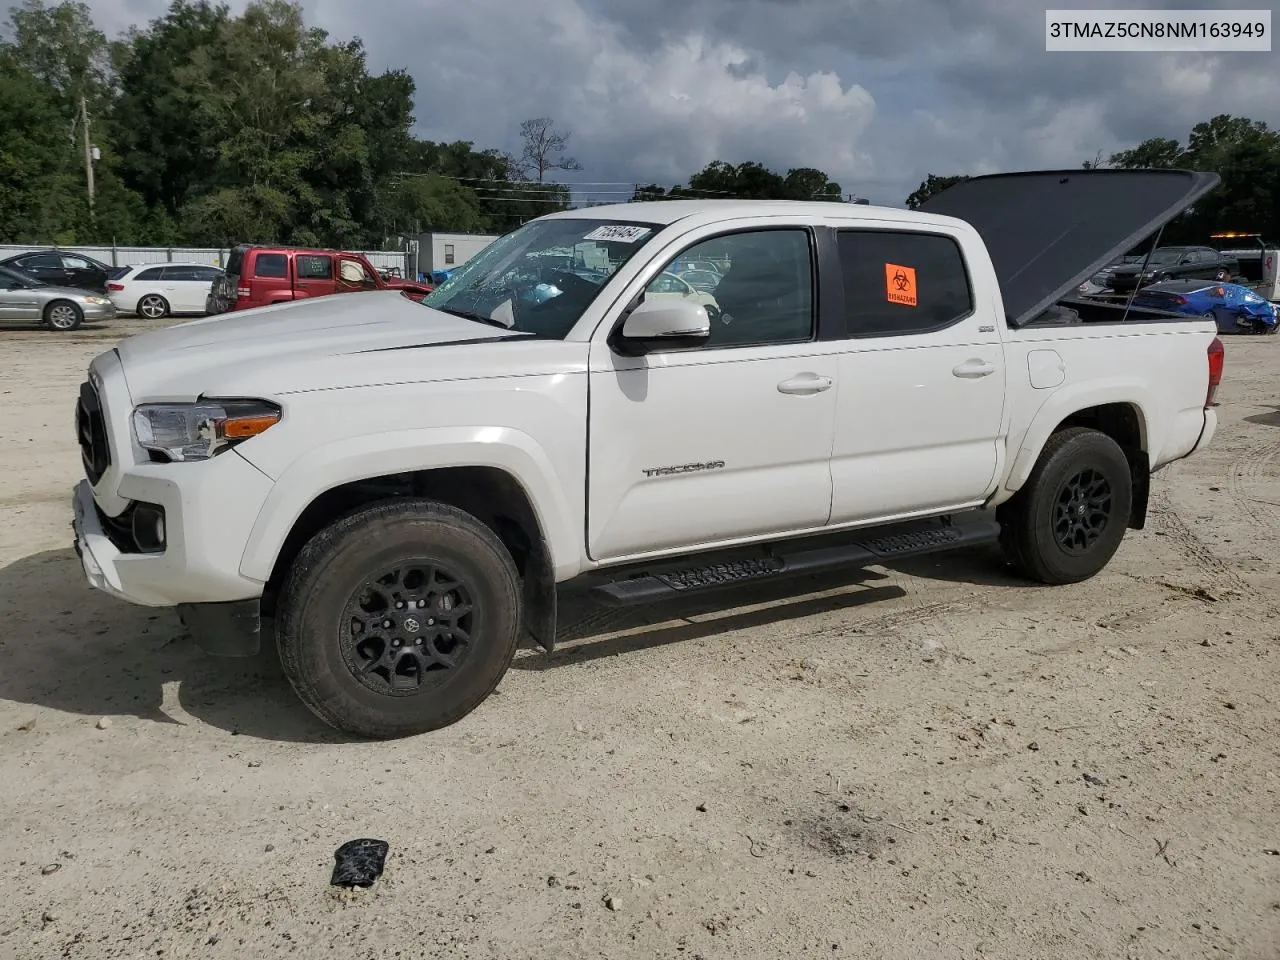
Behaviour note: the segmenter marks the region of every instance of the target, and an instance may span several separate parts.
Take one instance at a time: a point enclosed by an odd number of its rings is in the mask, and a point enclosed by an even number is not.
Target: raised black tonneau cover
[[[963,181],[927,200],[919,211],[964,219],[976,229],[987,247],[1000,284],[1008,323],[1015,328],[1025,325],[1075,289],[1099,269],[1157,231],[1221,182],[1215,173],[1180,170],[1077,170],[1035,171],[982,176]]]

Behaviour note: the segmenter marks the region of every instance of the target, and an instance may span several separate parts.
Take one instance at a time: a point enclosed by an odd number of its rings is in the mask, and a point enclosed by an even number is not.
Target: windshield
[[[422,300],[423,304],[446,312],[546,338],[563,339],[610,278],[660,230],[660,225],[603,219],[567,219],[535,220],[501,237],[453,271],[452,275]]]
[[[1180,248],[1159,248],[1153,252],[1150,262],[1164,264],[1177,262],[1185,251]]]

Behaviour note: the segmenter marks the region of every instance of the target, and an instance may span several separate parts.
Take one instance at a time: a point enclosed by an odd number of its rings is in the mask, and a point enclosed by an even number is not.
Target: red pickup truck
[[[420,300],[433,289],[430,285],[394,278],[386,278],[360,253],[322,249],[239,245],[232,249],[223,275],[214,281],[206,302],[206,313],[213,314],[320,296],[376,290],[399,289],[412,299]]]

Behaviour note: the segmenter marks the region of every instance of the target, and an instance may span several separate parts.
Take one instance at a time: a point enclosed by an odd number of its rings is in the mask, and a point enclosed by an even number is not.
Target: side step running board
[[[757,551],[754,556],[741,554],[716,562],[704,555],[704,565],[676,567],[667,562],[593,588],[591,592],[599,601],[618,606],[653,602],[724,586],[872,565],[887,560],[940,552],[996,542],[1001,528],[996,521],[986,519],[959,524],[932,522],[859,531],[864,540],[833,540],[830,536],[822,538],[824,544],[807,546],[802,542],[772,545],[771,549]]]

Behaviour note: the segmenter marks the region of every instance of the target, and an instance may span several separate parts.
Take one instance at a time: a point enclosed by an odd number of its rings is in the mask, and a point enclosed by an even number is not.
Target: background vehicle
[[[108,295],[120,313],[135,313],[147,319],[159,319],[172,314],[177,315],[204,314],[213,281],[224,273],[220,268],[198,263],[135,264],[114,272],[107,285]]]
[[[672,264],[671,272],[678,275],[690,271],[707,272],[717,274],[723,274],[721,266],[714,262],[707,260],[695,260],[691,261],[678,261]]]
[[[1234,258],[1226,257],[1210,246],[1166,246],[1154,250],[1144,271],[1143,257],[1131,264],[1117,266],[1112,270],[1109,285],[1116,293],[1127,293],[1138,287],[1169,279],[1181,279],[1228,280],[1238,272],[1240,266]]]
[[[0,261],[0,266],[7,267],[28,277],[49,285],[87,290],[95,292],[105,291],[108,276],[113,268],[87,256],[53,249],[15,255]]]
[[[1135,305],[1203,317],[1217,323],[1220,331],[1235,333],[1243,331],[1274,334],[1277,329],[1277,308],[1251,289],[1243,285],[1230,283],[1208,283],[1192,280],[1169,280],[1148,286],[1139,291],[1133,301]]]
[[[26,321],[39,322],[56,331],[74,330],[86,321],[112,320],[116,315],[115,307],[107,297],[76,288],[51,286],[7,268],[0,267],[0,324]]]
[[[1116,267],[1134,262],[1141,263],[1142,257],[1124,256],[1115,259],[1100,270],[1087,280],[1079,285],[1078,292],[1084,295],[1093,295],[1105,292],[1109,289],[1109,281]]]
[[[1274,303],[1280,302],[1280,246],[1266,242],[1258,233],[1222,232],[1210,236],[1218,245],[1222,255],[1236,260],[1239,271],[1232,276],[1236,282],[1249,287],[1266,299]]]
[[[724,278],[720,272],[703,270],[691,269],[676,274],[680,279],[699,292],[708,293],[713,293]]]
[[[681,277],[669,272],[663,272],[646,289],[646,298],[668,296],[681,298],[707,306],[716,306],[716,302],[713,294],[705,291],[697,290]]]
[[[254,312],[134,336],[94,360],[76,412],[86,476],[73,493],[76,544],[89,582],[136,604],[174,605],[199,645],[227,655],[257,652],[263,616],[273,617],[282,665],[296,693],[325,722],[360,736],[397,737],[449,725],[473,710],[499,683],[526,633],[547,651],[556,645],[557,585],[585,577],[604,601],[640,605],[714,588],[995,542],[1025,578],[1050,585],[1080,582],[1106,567],[1128,530],[1145,526],[1151,475],[1212,441],[1224,354],[1214,323],[1172,312],[1071,297],[1081,282],[1219,184],[1218,176],[1162,169],[977,176],[936,195],[915,211],[837,203],[663,201],[583,208],[541,216],[485,247],[419,305],[393,292],[301,302],[272,309],[269,335]],[[729,262],[712,310],[686,298],[647,294],[676,258],[707,259],[711,250]],[[547,252],[570,247],[592,277],[543,265]]]
[[[366,257],[359,253],[317,249],[240,245],[231,250],[223,276],[214,279],[205,312],[218,313],[335,294],[390,289],[401,290],[413,299],[419,300],[433,289],[429,285],[402,279],[385,279]]]

